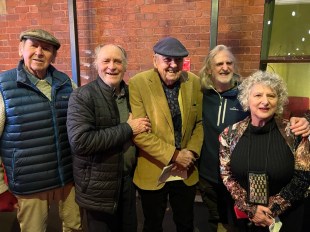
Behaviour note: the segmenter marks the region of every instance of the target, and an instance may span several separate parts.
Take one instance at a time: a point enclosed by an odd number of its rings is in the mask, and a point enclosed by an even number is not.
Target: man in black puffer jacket
[[[135,148],[131,140],[133,135],[148,132],[151,126],[147,118],[132,119],[128,98],[128,90],[123,78],[127,64],[127,58],[125,50],[119,46],[109,44],[107,45],[99,45],[95,50],[95,65],[99,75],[96,80],[75,90],[70,97],[68,110],[67,125],[69,140],[73,153],[73,169],[76,186],[76,200],[86,215],[87,224],[89,232],[106,231],[129,231],[137,231],[137,222],[135,206],[135,188],[132,181],[132,175],[135,163]]]

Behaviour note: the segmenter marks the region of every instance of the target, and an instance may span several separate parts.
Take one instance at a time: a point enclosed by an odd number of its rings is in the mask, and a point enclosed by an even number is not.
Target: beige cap
[[[59,41],[52,35],[48,32],[44,30],[40,29],[28,29],[30,30],[23,31],[20,35],[20,41],[22,41],[24,39],[34,39],[42,41],[50,44],[54,46],[56,49],[57,50],[59,49],[61,45]]]

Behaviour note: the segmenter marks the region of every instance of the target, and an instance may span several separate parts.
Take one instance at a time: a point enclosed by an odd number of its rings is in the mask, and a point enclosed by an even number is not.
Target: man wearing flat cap
[[[168,198],[172,208],[174,221],[178,232],[194,230],[193,221],[193,209],[196,190],[195,185],[198,181],[198,174],[195,162],[199,156],[203,139],[202,116],[202,96],[199,78],[193,73],[182,71],[183,59],[189,53],[180,41],[172,37],[165,37],[155,44],[153,61],[154,69],[142,72],[129,79],[129,94],[133,117],[148,117],[151,123],[151,131],[139,134],[134,137],[134,141],[139,149],[137,166],[134,175],[134,182],[138,189],[141,199],[144,218],[144,232],[153,231],[163,231],[162,224]],[[163,170],[167,166],[171,167],[173,173],[166,179],[159,179]]]
[[[60,42],[48,32],[40,29],[29,29],[20,34],[19,54],[21,58],[17,68],[0,73],[0,140],[1,156],[8,179],[8,189],[0,185],[1,195],[6,194],[6,200],[10,203],[12,194],[16,196],[18,202],[16,206],[18,208],[17,216],[22,232],[39,232],[46,231],[48,214],[51,201],[57,202],[59,206],[59,215],[62,221],[63,231],[82,231],[79,209],[75,201],[75,191],[73,183],[71,150],[69,145],[66,127],[67,108],[69,97],[75,86],[67,75],[59,71],[50,64],[55,61],[57,51],[60,47]]]

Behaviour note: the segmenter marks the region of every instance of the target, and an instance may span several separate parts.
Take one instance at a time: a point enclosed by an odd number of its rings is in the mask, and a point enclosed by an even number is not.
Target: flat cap
[[[189,53],[188,52],[182,43],[177,39],[173,37],[165,37],[160,40],[154,45],[153,50],[156,53],[164,56],[175,57],[187,57]]]
[[[50,44],[54,46],[56,49],[57,50],[59,49],[61,45],[60,43],[53,35],[46,31],[41,29],[28,29],[30,30],[23,31],[20,35],[20,41],[22,41],[24,39],[34,39],[42,41]]]

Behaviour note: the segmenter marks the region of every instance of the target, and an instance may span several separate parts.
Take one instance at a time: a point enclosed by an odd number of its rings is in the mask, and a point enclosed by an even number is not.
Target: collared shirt
[[[133,173],[133,169],[136,162],[136,149],[134,145],[132,140],[128,140],[123,146],[123,153],[124,151],[123,158],[123,169],[124,171],[123,176],[129,175]],[[129,111],[127,103],[127,101],[124,88],[122,88],[119,95],[115,95],[115,98],[117,105],[120,117],[120,123],[124,123],[127,122],[129,115]]]
[[[162,85],[167,99],[168,105],[170,110],[174,128],[175,145],[177,149],[181,149],[182,129],[182,119],[180,107],[178,99],[179,95],[180,83],[180,81],[177,81],[171,88],[165,85],[162,80]]]
[[[51,91],[52,81],[52,77],[50,73],[51,72],[47,72],[46,77],[44,79],[40,79],[36,77],[30,73],[25,69],[27,76],[32,83],[33,84],[51,101]]]

